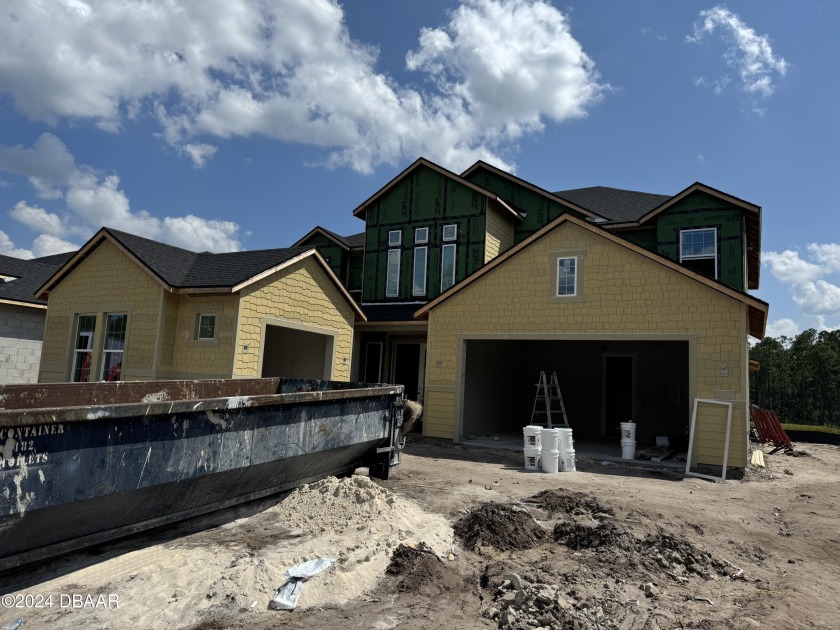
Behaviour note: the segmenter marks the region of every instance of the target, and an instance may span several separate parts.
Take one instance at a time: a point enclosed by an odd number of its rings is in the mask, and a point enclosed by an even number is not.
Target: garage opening
[[[265,332],[261,377],[301,378],[306,379],[330,379],[332,369],[333,339],[331,335],[322,334],[276,325],[265,325]]]
[[[653,441],[656,435],[668,435],[677,440],[684,439],[690,417],[689,398],[688,341],[655,341],[469,340],[466,343],[461,435],[462,439],[499,434],[521,434],[522,427],[530,423],[540,371],[556,371],[570,424],[577,438],[610,438],[619,436],[620,422],[634,420],[637,424],[637,442]]]

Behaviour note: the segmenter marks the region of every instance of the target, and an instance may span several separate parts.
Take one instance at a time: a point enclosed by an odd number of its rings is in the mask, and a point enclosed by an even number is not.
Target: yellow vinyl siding
[[[508,212],[498,206],[498,202],[490,200],[487,206],[485,244],[485,252],[484,263],[488,262],[511,247],[514,242],[514,232],[513,219]]]
[[[328,330],[336,335],[333,349],[332,378],[336,380],[349,381],[353,338],[354,310],[314,257],[310,256],[241,290],[239,325],[239,336],[235,351],[234,376],[241,377],[260,376],[261,367],[259,363],[262,323],[262,318],[269,317]]]
[[[179,300],[172,361],[172,378],[198,378],[203,377],[228,378],[232,375],[233,354],[236,337],[236,327],[239,295],[197,296],[180,295]],[[196,340],[196,320],[198,313],[216,314],[216,340]]]
[[[101,367],[105,313],[128,313],[126,338],[122,369],[122,380],[148,380],[153,378],[154,367],[153,362],[162,287],[133,261],[109,241],[105,240],[92,250],[88,256],[50,292],[49,297],[39,382],[64,382],[69,381],[77,313],[93,314],[97,317],[91,368],[91,380],[99,380]]]
[[[460,355],[464,335],[542,334],[549,335],[638,335],[652,339],[659,334],[681,334],[691,339],[689,375],[694,387],[689,393],[690,397],[713,398],[717,390],[735,391],[729,465],[744,466],[746,462],[747,360],[746,305],[572,223],[565,223],[429,311],[426,388],[454,387],[457,393],[451,397],[433,396],[434,406],[427,409],[424,421],[428,435],[458,439],[458,406],[461,394]],[[555,259],[561,252],[584,251],[579,280],[581,295],[567,302],[552,297]],[[724,452],[721,444],[704,444],[699,463],[714,463],[711,451]],[[728,376],[723,375],[721,366],[729,366]]]

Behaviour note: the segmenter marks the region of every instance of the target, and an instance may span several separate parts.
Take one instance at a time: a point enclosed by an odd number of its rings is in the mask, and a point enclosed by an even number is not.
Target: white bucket
[[[622,441],[628,440],[635,442],[636,423],[631,421],[631,422],[620,422],[621,432],[621,437]]]
[[[571,428],[561,428],[556,430],[558,431],[560,436],[560,445],[559,450],[564,451],[568,451],[573,450],[573,436]]]
[[[525,470],[539,470],[541,465],[541,452],[539,448],[532,448],[526,447],[524,450],[524,454]]]
[[[524,440],[524,449],[533,448],[540,450],[541,448],[541,433],[543,429],[541,426],[535,425],[528,425],[523,428]]]
[[[550,429],[544,428],[541,432],[541,450],[544,452],[557,451],[561,450],[561,439],[559,429]]]
[[[636,445],[635,440],[621,440],[622,455],[622,459],[635,459]]]
[[[551,473],[555,473],[559,472],[559,468],[560,452],[557,450],[551,450],[549,451],[543,450],[540,455],[541,461],[541,467],[543,472]]]
[[[559,462],[559,470],[562,472],[576,472],[575,459],[575,454],[574,450],[568,450],[560,453]]]

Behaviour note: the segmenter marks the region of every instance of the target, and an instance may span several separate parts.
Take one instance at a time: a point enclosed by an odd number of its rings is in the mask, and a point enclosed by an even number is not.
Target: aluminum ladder
[[[537,389],[530,425],[543,425],[549,428],[559,427],[570,428],[556,372],[552,371],[550,379],[547,378],[546,371],[541,371],[539,381],[536,385]],[[562,422],[553,422],[553,416],[559,414],[562,418]]]

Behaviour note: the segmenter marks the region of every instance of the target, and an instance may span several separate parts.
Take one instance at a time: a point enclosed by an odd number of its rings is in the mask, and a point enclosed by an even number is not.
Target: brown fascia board
[[[373,195],[366,200],[353,211],[353,215],[361,219],[365,218],[364,214],[367,207],[391,188],[406,175],[415,169],[421,166],[425,166],[439,173],[451,178],[468,187],[488,197],[497,201],[515,217],[519,220],[523,218],[503,200],[496,195],[464,179],[457,174],[426,159],[421,157],[400,173],[381,188]]]
[[[705,285],[745,304],[749,310],[748,316],[750,325],[749,335],[759,339],[763,339],[769,305],[761,300],[692,271],[664,257],[636,245],[602,228],[576,218],[568,214],[563,214],[520,243],[496,258],[419,309],[414,314],[415,319],[427,318],[429,311],[485,274],[491,271],[519,252],[566,222],[570,222],[591,232],[639,254],[676,272],[693,279]]]
[[[460,177],[465,178],[470,174],[479,168],[484,168],[494,173],[517,183],[531,190],[554,200],[566,207],[581,213],[591,218],[603,221],[608,219],[569,201],[527,181],[480,160],[464,171]]]
[[[316,226],[290,247],[298,247],[312,236],[319,233],[332,241],[342,248],[346,250],[350,249],[347,245],[339,241],[328,231],[320,226]]]

